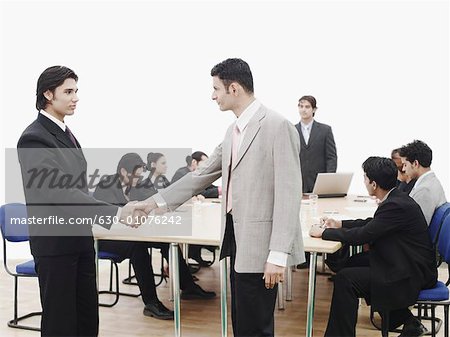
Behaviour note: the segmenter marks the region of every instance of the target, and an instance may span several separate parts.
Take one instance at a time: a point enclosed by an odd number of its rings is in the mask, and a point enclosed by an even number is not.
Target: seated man
[[[400,149],[394,149],[391,153],[391,158],[394,162],[395,163],[398,170],[397,184],[397,188],[402,191],[408,194],[410,193],[416,182],[416,179],[411,179],[404,171],[402,159],[400,155]]]
[[[325,336],[355,336],[359,302],[357,298],[365,298],[375,311],[389,314],[390,327],[397,327],[404,324],[400,337],[413,336],[421,336],[425,329],[421,323],[412,314],[408,308],[416,302],[420,290],[433,287],[437,280],[437,272],[435,258],[425,219],[417,203],[411,198],[396,188],[397,168],[390,158],[370,157],[363,164],[365,186],[369,194],[376,197],[381,201],[372,219],[339,221],[332,219],[325,219],[323,225],[314,225],[310,232],[310,236],[356,245],[369,244],[369,266],[353,267],[344,268],[335,275],[334,289],[328,324]]]
[[[187,166],[182,167],[177,170],[174,175],[171,181],[171,184],[180,179],[188,173],[196,170],[198,166],[203,164],[208,158],[208,157],[204,152],[200,151],[194,151],[191,156],[186,157]],[[216,247],[212,246],[194,245],[189,245],[189,257],[197,262],[201,267],[205,267],[210,266],[211,262],[203,260],[201,256],[201,249],[203,248],[208,250],[211,252],[215,251]],[[221,193],[221,188],[214,185],[209,185],[206,189],[199,193],[201,195],[206,198],[218,198]]]
[[[159,300],[157,296],[153,270],[151,261],[147,246],[137,242],[119,241],[99,240],[99,250],[116,254],[123,258],[129,258],[134,270],[144,305],[144,315],[154,317],[160,319],[173,319],[173,312],[164,306]],[[137,184],[139,177],[142,173],[144,164],[138,155],[133,153],[130,153],[123,156],[120,161],[117,168],[117,174],[103,178],[97,186],[94,193],[94,197],[99,200],[106,201],[121,206],[129,202],[129,194],[132,187]]]
[[[417,179],[416,183],[409,194],[419,205],[425,217],[427,224],[429,225],[435,210],[440,206],[446,202],[445,194],[442,186],[435,174],[430,167],[432,160],[432,150],[423,142],[419,140],[416,140],[404,146],[400,150],[400,154],[404,168],[405,173],[412,179]]]
[[[133,266],[145,306],[144,313],[145,315],[163,319],[173,319],[173,312],[168,310],[157,298],[153,272],[150,256],[148,252],[149,247],[160,248],[163,256],[168,258],[168,253],[169,245],[166,243],[152,243],[132,242],[99,240],[99,250],[117,254],[125,258],[129,258]],[[136,196],[140,194],[133,191],[137,184],[143,171],[144,163],[139,155],[135,153],[128,153],[121,158],[118,165],[116,174],[104,177],[98,184],[94,193],[94,197],[99,200],[106,201],[120,206],[134,200],[131,196]],[[179,255],[180,281],[180,286],[183,299],[207,299],[215,297],[215,292],[204,291],[201,287],[195,284],[181,253]],[[147,197],[143,193],[142,198]]]

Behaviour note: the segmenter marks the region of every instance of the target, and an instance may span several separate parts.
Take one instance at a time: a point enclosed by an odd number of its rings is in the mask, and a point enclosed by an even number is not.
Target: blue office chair
[[[121,294],[123,296],[134,297],[138,297],[142,294],[138,293],[130,293],[120,292],[119,285],[119,273],[118,264],[125,260],[118,255],[109,252],[103,251],[98,251],[98,260],[109,260],[111,265],[110,264],[109,290],[101,290],[97,293],[102,294],[106,294],[115,295],[113,303],[100,303],[99,301],[99,306],[108,307],[112,307],[117,304],[117,303]],[[113,289],[113,278],[115,286]]]
[[[431,335],[434,337],[439,330],[443,321],[435,316],[435,310],[436,306],[444,306],[444,336],[448,337],[449,333],[449,326],[448,322],[449,318],[449,308],[450,304],[449,297],[449,291],[448,287],[450,283],[450,216],[447,216],[444,220],[441,227],[437,245],[438,251],[442,258],[449,266],[449,274],[446,283],[439,281],[436,284],[434,288],[422,290],[419,295],[417,303],[418,305],[418,313],[419,319],[424,319],[431,320],[432,326]],[[421,317],[421,310],[425,307],[431,307],[431,317]],[[436,323],[438,324],[436,328]]]
[[[19,203],[11,203],[0,206],[0,219],[1,231],[3,242],[3,246],[4,266],[7,273],[14,277],[14,318],[7,323],[8,327],[36,331],[40,331],[40,328],[26,325],[18,324],[23,320],[35,316],[41,315],[43,312],[32,312],[22,316],[18,316],[18,281],[20,277],[37,277],[34,260],[30,260],[26,262],[18,264],[15,268],[16,272],[10,270],[7,263],[7,242],[11,243],[18,242],[24,242],[29,240],[28,231],[27,214],[26,205]],[[23,219],[18,223],[12,219]]]
[[[429,227],[430,238],[431,238],[433,245],[437,250],[437,245],[440,231],[443,223],[445,219],[450,213],[450,202],[446,202],[438,208],[436,209],[434,213],[431,221]],[[439,266],[442,262],[442,258],[437,251],[437,265]]]

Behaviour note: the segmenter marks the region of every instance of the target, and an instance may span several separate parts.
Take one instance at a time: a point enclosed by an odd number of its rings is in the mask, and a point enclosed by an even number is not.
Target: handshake
[[[145,220],[149,214],[149,213],[158,208],[157,204],[151,196],[147,199],[142,201],[131,201],[126,204],[122,209],[120,213],[119,222],[131,227],[136,228],[140,226]],[[159,209],[158,213],[165,213],[167,209]]]

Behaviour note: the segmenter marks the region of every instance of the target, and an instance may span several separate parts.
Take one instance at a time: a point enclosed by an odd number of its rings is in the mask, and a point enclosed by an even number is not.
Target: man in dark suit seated
[[[407,175],[404,169],[401,156],[400,155],[400,148],[398,148],[391,151],[391,158],[394,162],[395,163],[398,170],[397,184],[397,188],[402,191],[408,194],[410,193],[414,186],[417,180],[418,179],[413,179]]]
[[[148,248],[156,248],[161,249],[161,254],[168,260],[169,244],[165,243],[128,242],[120,241],[111,241],[99,240],[99,247],[100,250],[117,254],[125,258],[129,258],[134,268],[145,306],[144,313],[145,315],[163,319],[173,319],[173,312],[168,310],[158,299],[156,293],[153,272],[150,257],[148,252]],[[136,188],[142,175],[145,164],[140,156],[135,153],[128,153],[121,158],[118,164],[116,174],[104,177],[98,184],[94,193],[94,197],[99,200],[106,201],[112,204],[121,205],[130,201],[138,200],[142,200],[157,192],[151,185],[145,186],[140,185],[139,189]],[[203,290],[200,286],[195,283],[191,274],[180,252],[179,257],[180,285],[183,299],[207,299],[214,298],[216,294],[213,292]]]
[[[369,243],[369,266],[365,266],[344,268],[335,275],[334,289],[328,325],[324,336],[355,336],[358,308],[358,298],[365,298],[374,310],[384,314],[389,313],[389,327],[393,328],[404,324],[400,337],[413,336],[421,336],[426,330],[419,320],[413,316],[408,307],[415,303],[421,289],[430,288],[436,284],[437,276],[435,257],[424,216],[418,204],[411,198],[396,188],[397,168],[390,158],[370,157],[363,163],[364,181],[369,194],[381,200],[373,218],[342,221],[331,219],[325,219],[322,224],[312,226],[310,236],[356,245]]]

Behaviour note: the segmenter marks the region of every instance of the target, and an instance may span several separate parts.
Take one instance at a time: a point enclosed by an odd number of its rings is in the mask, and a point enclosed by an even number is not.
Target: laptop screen
[[[343,197],[347,195],[352,178],[353,173],[318,173],[316,181],[314,186],[313,193],[318,195],[320,197]]]

